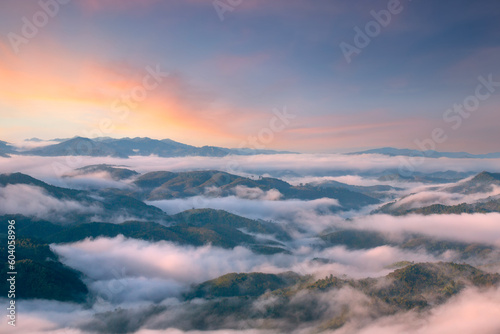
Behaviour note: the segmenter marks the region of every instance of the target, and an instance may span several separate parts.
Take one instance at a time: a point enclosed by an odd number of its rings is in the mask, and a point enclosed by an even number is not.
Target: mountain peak
[[[474,177],[473,180],[473,181],[482,182],[489,182],[500,181],[500,173],[492,173],[485,171],[482,172]]]
[[[14,173],[0,174],[0,186],[2,186],[20,184],[35,185],[40,186],[45,184],[45,183],[30,176],[19,172]]]

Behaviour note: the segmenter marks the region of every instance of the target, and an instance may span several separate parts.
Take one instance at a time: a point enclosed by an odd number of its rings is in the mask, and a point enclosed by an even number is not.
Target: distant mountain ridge
[[[500,173],[492,173],[484,171],[480,173],[470,180],[464,182],[452,187],[445,188],[444,190],[448,192],[455,193],[469,194],[480,193],[487,193],[493,191],[494,186],[500,187]]]
[[[366,205],[377,204],[381,201],[364,193],[340,187],[323,187],[312,185],[293,186],[286,182],[279,179],[265,177],[257,179],[253,179],[215,170],[207,171],[174,172],[164,171],[151,172],[141,175],[132,182],[135,187],[131,189],[115,190],[115,193],[133,197],[143,201],[154,201],[178,198],[186,198],[201,195],[211,196],[210,191],[214,192],[217,197],[234,196],[239,190],[250,189],[259,189],[263,192],[277,190],[282,195],[282,199],[289,199],[312,200],[327,198],[337,199],[340,205],[345,209],[359,208]]]
[[[230,155],[238,155],[243,156],[265,154],[263,155],[284,154],[299,154],[296,152],[246,148],[228,148],[213,146],[206,146],[198,147],[182,143],[169,139],[153,139],[148,137],[122,138],[117,139],[109,137],[87,138],[77,136],[72,138],[55,138],[46,141],[57,144],[51,144],[26,150],[18,150],[12,145],[0,140],[0,157],[7,157],[11,154],[38,156],[82,156],[103,157],[107,156],[125,158],[132,156],[142,156],[157,155],[161,157],[176,157],[195,156],[222,157]],[[383,147],[374,149],[345,153],[347,155],[378,154],[393,157],[397,156],[462,159],[495,159],[500,158],[500,152],[481,154],[473,154],[466,152],[441,152],[433,150],[426,150],[402,149],[390,147]],[[38,138],[30,138],[25,141],[40,143],[45,141]]]
[[[50,141],[57,143],[21,151],[17,150],[5,142],[0,141],[0,156],[6,157],[10,154],[15,154],[33,156],[81,156],[104,157],[108,156],[122,158],[127,158],[131,156],[145,156],[156,155],[160,157],[176,157],[195,156],[222,157],[230,155],[285,154],[293,152],[252,149],[248,148],[234,149],[210,146],[197,147],[181,143],[168,139],[159,140],[146,137],[127,138],[115,139],[107,137],[103,137],[91,139],[82,137],[75,137],[70,139],[55,139]],[[41,140],[33,138],[28,140],[38,142]]]
[[[500,173],[492,173],[484,171],[470,178],[461,181],[449,186],[438,186],[431,188],[427,188],[427,191],[434,191],[438,193],[442,193],[468,195],[481,195],[474,200],[453,205],[448,205],[441,203],[427,203],[416,206],[414,205],[420,203],[418,200],[402,203],[402,200],[414,194],[409,195],[392,202],[388,203],[373,211],[373,213],[380,213],[389,214],[397,216],[412,214],[430,215],[435,214],[451,214],[474,213],[479,213],[500,212],[500,200],[495,189],[500,188]]]
[[[348,153],[349,155],[372,154],[378,154],[390,156],[397,156],[420,157],[436,158],[475,159],[493,159],[500,158],[500,152],[491,153],[483,154],[473,154],[465,152],[441,152],[433,150],[426,150],[426,151],[407,149],[401,149],[389,147],[374,149],[363,151]]]
[[[0,157],[8,157],[11,153],[15,152],[14,148],[7,143],[8,142],[0,141]]]

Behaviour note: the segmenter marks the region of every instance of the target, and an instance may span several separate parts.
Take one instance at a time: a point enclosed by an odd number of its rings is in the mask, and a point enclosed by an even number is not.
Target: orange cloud
[[[171,138],[199,145],[211,144],[222,145],[230,142],[236,145],[241,141],[242,128],[249,124],[257,124],[264,112],[240,108],[225,104],[215,98],[213,93],[203,91],[191,86],[181,75],[173,73],[163,79],[157,88],[147,91],[147,97],[142,101],[133,101],[124,107],[123,96],[131,95],[137,87],[142,87],[145,76],[149,75],[146,66],[140,67],[125,63],[111,63],[72,52],[49,40],[44,40],[43,43],[35,42],[26,46],[27,49],[18,56],[14,55],[8,45],[0,42],[0,74],[2,78],[0,82],[0,96],[3,106],[0,116],[4,133],[15,124],[17,131],[24,131],[19,137],[28,137],[35,133],[41,133],[44,127],[55,126],[67,136],[90,134],[100,135],[96,129],[101,129],[101,135],[124,136],[148,136],[160,138]],[[32,131],[26,131],[26,124],[31,124]],[[155,68],[157,64],[151,64],[150,68]],[[112,133],[109,132],[110,124],[113,129]],[[162,72],[167,70],[160,66]]]

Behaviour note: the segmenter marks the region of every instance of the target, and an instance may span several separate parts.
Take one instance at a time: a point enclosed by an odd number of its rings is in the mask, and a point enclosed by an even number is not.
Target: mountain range
[[[54,139],[57,143],[33,148],[26,150],[16,150],[12,146],[8,146],[6,142],[0,142],[0,156],[7,156],[10,154],[15,154],[33,156],[81,156],[104,157],[109,156],[113,157],[126,158],[133,156],[145,156],[156,155],[160,157],[174,157],[197,156],[220,157],[231,155],[283,154],[292,152],[251,149],[245,148],[237,149],[233,149],[211,146],[197,147],[181,143],[168,139],[159,140],[148,138],[127,138],[115,139],[107,137],[101,137],[92,139],[80,137],[76,137],[69,139]],[[37,142],[41,142],[38,138],[33,138],[28,141]]]
[[[244,177],[216,170],[180,172],[158,171],[139,175],[134,171],[121,167],[106,165],[95,165],[81,168],[72,173],[66,175],[66,177],[90,174],[97,172],[104,172],[109,174],[112,178],[117,179],[124,177],[130,178],[130,187],[119,189],[105,189],[100,192],[133,197],[142,201],[154,201],[197,196],[219,197],[236,196],[249,199],[256,199],[267,194],[275,200],[280,199],[285,200],[289,199],[312,200],[324,198],[337,199],[342,209],[351,209],[380,203],[378,192],[394,189],[390,187],[354,187],[341,183],[331,184],[327,186],[311,184],[295,186],[279,179],[266,177],[254,178]]]
[[[500,189],[500,173],[492,173],[484,171],[470,178],[465,179],[452,185],[430,187],[426,189],[429,197],[434,193],[436,200],[444,194],[460,195],[464,198],[471,194],[475,200],[468,203],[464,200],[464,202],[454,205],[448,205],[439,203],[426,204],[419,198],[417,193],[404,196],[395,201],[385,204],[373,212],[376,213],[384,213],[398,216],[412,214],[420,214],[424,215],[439,214],[485,213],[494,212],[500,212],[500,200],[497,189]],[[414,200],[410,198],[416,196]]]
[[[67,208],[64,217],[58,217],[57,221],[62,223],[67,222],[77,223],[80,222],[89,222],[93,220],[113,220],[117,218],[138,217],[160,221],[165,221],[168,217],[163,211],[156,207],[148,205],[141,201],[131,197],[113,193],[103,193],[98,196],[93,192],[59,187],[51,185],[25,174],[19,173],[13,173],[9,174],[0,174],[0,187],[14,186],[23,187],[22,191],[26,193],[30,191],[31,202],[35,202],[42,197],[46,197],[53,201],[60,203],[60,209]],[[54,209],[54,217],[58,214]],[[40,200],[40,205],[45,205]]]
[[[386,148],[381,148],[362,151],[349,153],[347,153],[351,155],[368,154],[377,154],[391,156],[425,157],[430,158],[445,158],[468,159],[495,159],[500,158],[500,152],[483,154],[473,154],[465,152],[441,152],[433,150],[423,150],[401,149],[389,147],[384,147]]]
[[[159,315],[163,315],[160,322],[164,328],[175,327],[185,331],[214,331],[220,328],[228,331],[251,327],[265,327],[267,333],[290,333],[306,324],[312,327],[307,333],[330,332],[350,323],[364,322],[366,315],[364,307],[369,307],[371,318],[378,319],[382,322],[398,312],[427,312],[437,305],[443,304],[467,288],[485,289],[489,287],[497,287],[500,282],[500,275],[488,273],[469,265],[443,262],[438,263],[411,263],[405,264],[384,277],[359,279],[352,279],[330,275],[320,279],[288,272],[277,274],[249,273],[231,273],[197,285],[187,294],[185,303],[175,308],[167,305],[159,304],[135,313],[132,321],[129,313],[121,309],[102,313],[94,320],[87,323],[84,327],[103,333],[117,333],[117,319],[121,320],[119,329],[121,333],[129,333],[137,331],[144,323],[158,322]],[[350,299],[350,304],[343,300],[338,302],[334,298],[339,294]],[[165,316],[174,312],[176,316]],[[328,308],[334,303],[334,308]]]
[[[107,156],[125,158],[132,156],[145,156],[156,155],[160,157],[178,157],[195,156],[222,157],[230,155],[246,155],[297,154],[296,152],[243,148],[227,148],[212,146],[198,147],[181,143],[170,139],[157,140],[146,137],[126,138],[117,139],[108,137],[100,137],[91,139],[82,137],[73,138],[58,138],[47,141],[56,143],[24,150],[20,150],[6,142],[0,140],[0,157],[7,157],[12,154],[39,156],[84,156],[103,157]],[[417,150],[386,147],[356,152],[348,153],[348,155],[379,154],[393,157],[397,156],[439,158],[474,159],[495,159],[500,158],[500,152],[483,154],[473,154],[465,152],[441,152],[433,150]],[[44,143],[42,139],[32,138],[25,141],[37,143]]]
[[[122,166],[99,164],[79,168],[65,175],[62,182],[79,177],[111,179],[124,186],[117,188],[94,188],[87,190],[59,187],[21,173],[0,174],[0,196],[17,187],[19,193],[31,194],[32,189],[39,189],[37,194],[29,196],[34,203],[42,196],[74,206],[78,204],[88,209],[99,207],[99,211],[59,212],[60,221],[27,214],[23,205],[17,213],[1,213],[0,218],[0,256],[7,257],[6,240],[9,220],[16,220],[16,243],[19,299],[44,299],[78,303],[84,307],[91,306],[98,297],[92,277],[80,268],[74,270],[51,246],[102,238],[125,238],[157,243],[169,242],[178,246],[200,247],[209,245],[229,251],[239,247],[248,248],[257,259],[272,258],[287,261],[297,254],[296,230],[280,222],[250,219],[226,211],[207,208],[187,210],[176,214],[170,214],[150,205],[148,201],[185,198],[196,196],[216,197],[235,196],[252,200],[263,200],[259,196],[280,193],[269,200],[310,200],[324,198],[336,199],[344,210],[359,209],[371,204],[381,204],[384,192],[400,195],[404,190],[391,186],[354,186],[335,181],[294,185],[279,179],[267,177],[245,177],[215,170],[179,172],[159,171],[142,174]],[[233,328],[228,318],[240,319],[244,322],[265,323],[266,328],[273,331],[278,328],[289,332],[301,324],[311,324],[318,332],[336,329],[363,318],[357,312],[356,296],[363,296],[362,303],[370,306],[374,320],[402,312],[426,312],[446,302],[467,288],[499,287],[500,275],[488,272],[484,266],[446,262],[414,263],[405,255],[398,255],[393,264],[385,265],[381,277],[350,278],[332,269],[325,278],[290,271],[286,266],[282,272],[224,272],[198,281],[180,291],[175,306],[165,303],[155,303],[123,316],[124,308],[116,307],[81,323],[82,327],[105,333],[131,333],[144,323],[160,315],[164,328],[173,327],[188,330],[209,330]],[[396,237],[376,230],[360,229],[348,225],[317,232],[306,242],[318,252],[303,261],[312,267],[335,265],[338,261],[327,251],[334,248],[358,253],[383,246],[400,250],[402,254],[425,252],[438,259],[453,253],[453,261],[480,261],[495,257],[498,248],[492,244],[460,241],[409,232]],[[500,186],[500,174],[483,172],[453,184],[430,185],[424,189],[466,196],[489,193],[493,186]],[[499,211],[500,205],[496,198],[458,208],[444,206],[424,208],[414,214],[442,213]],[[329,307],[333,302],[338,303],[337,294],[346,294],[353,303],[349,306]],[[435,177],[458,177],[462,174],[446,173]],[[7,265],[0,268],[0,275],[7,275]],[[165,317],[163,312],[174,313],[176,317]],[[115,216],[123,217],[121,221],[113,223]],[[0,288],[7,289],[7,282],[2,282]]]
[[[10,145],[6,142],[2,141],[0,141],[0,157],[9,157],[9,154],[15,153],[16,151],[14,147]]]

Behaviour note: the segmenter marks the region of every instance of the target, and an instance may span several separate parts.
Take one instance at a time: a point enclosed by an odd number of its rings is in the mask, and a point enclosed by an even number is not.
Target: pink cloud
[[[87,12],[92,13],[102,11],[114,11],[118,10],[120,11],[127,10],[131,10],[144,9],[149,8],[156,4],[161,2],[158,0],[83,0],[76,3]]]

